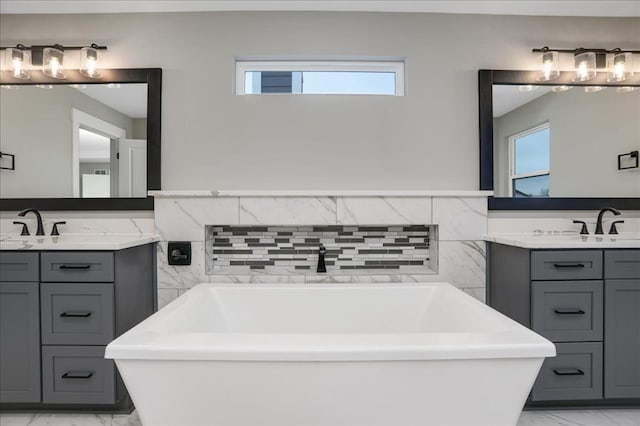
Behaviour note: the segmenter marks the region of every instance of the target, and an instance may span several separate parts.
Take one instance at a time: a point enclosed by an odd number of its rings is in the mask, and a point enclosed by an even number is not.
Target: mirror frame
[[[640,87],[640,73],[636,73],[632,80],[619,83],[607,83],[607,72],[599,72],[595,78],[587,82],[578,83],[571,80],[576,73],[565,71],[560,73],[560,77],[552,81],[546,82],[537,81],[537,71],[487,70],[478,70],[479,115],[480,163],[480,190],[494,190],[493,131],[493,95],[492,88],[494,84],[505,85],[518,85],[529,84],[554,86],[555,85],[586,86],[592,85],[611,86],[629,86]],[[597,210],[611,206],[621,209],[640,210],[640,197],[591,197],[514,198],[500,197],[488,197],[488,210]]]
[[[81,84],[136,83],[146,83],[148,91],[147,98],[147,190],[161,190],[161,115],[162,69],[158,68],[142,68],[138,69],[103,69],[103,79],[97,80],[84,76],[77,70],[65,70],[68,76],[64,81],[46,76],[40,72],[32,72],[30,80],[15,79],[9,73],[0,73],[0,84],[21,85],[50,84],[58,85]],[[144,198],[14,198],[0,199],[0,211],[17,211],[27,208],[34,208],[45,211],[52,210],[154,210],[154,198],[148,196]]]

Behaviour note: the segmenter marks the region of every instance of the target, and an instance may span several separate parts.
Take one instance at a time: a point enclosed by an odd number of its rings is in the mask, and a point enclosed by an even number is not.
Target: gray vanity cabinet
[[[40,391],[41,382],[40,369],[40,318],[39,314],[38,253],[18,252],[0,252],[0,402],[27,403],[39,402],[41,398]]]
[[[610,269],[605,269],[605,353],[604,394],[606,398],[624,398],[631,397],[640,398],[640,250],[632,251],[623,251],[614,250],[605,252],[605,265],[610,265]]]
[[[155,254],[153,245],[148,244],[116,251],[82,251],[0,252],[0,276],[1,281],[0,308],[0,402],[3,409],[89,410],[130,411],[131,401],[112,361],[104,358],[105,347],[111,341],[151,314],[155,308]]]
[[[38,282],[0,282],[0,401],[7,402],[40,402],[40,354]]]
[[[527,406],[638,405],[640,401],[640,249],[593,249],[533,250],[500,244],[490,243],[488,251],[488,304],[555,343],[558,356],[546,359],[535,382]]]

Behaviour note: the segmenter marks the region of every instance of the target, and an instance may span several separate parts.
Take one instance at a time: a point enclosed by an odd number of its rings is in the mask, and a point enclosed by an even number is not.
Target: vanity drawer
[[[41,256],[41,271],[42,277],[41,281],[46,282],[110,282],[114,281],[114,256],[112,252],[88,252],[43,252]]]
[[[112,404],[116,402],[115,387],[116,376],[113,361],[104,358],[105,346],[42,346],[42,363],[43,385],[42,402],[56,404]]]
[[[603,258],[602,251],[596,250],[568,250],[564,251],[548,250],[531,252],[531,280],[572,280],[595,279],[602,279],[603,275]]]
[[[531,393],[531,401],[594,399],[599,399],[603,398],[602,383],[602,370],[603,366],[602,343],[556,343],[557,356],[553,358],[548,358],[544,361]]]
[[[28,281],[35,282],[39,281],[39,253],[35,252],[10,252],[0,251],[0,281],[5,282],[21,282]]]
[[[114,337],[114,285],[104,283],[96,284],[74,283],[43,283],[40,290],[41,304],[41,328],[42,344],[54,344],[107,345]]]
[[[545,281],[532,283],[532,329],[554,342],[583,341],[601,341],[603,337],[603,281]]]
[[[604,259],[605,267],[605,278],[616,279],[636,279],[640,278],[640,250],[606,250]]]

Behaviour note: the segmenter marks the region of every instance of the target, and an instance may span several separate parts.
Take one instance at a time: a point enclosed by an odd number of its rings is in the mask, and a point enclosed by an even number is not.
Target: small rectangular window
[[[514,135],[509,138],[510,161],[510,192],[512,197],[549,197],[550,185],[550,128],[549,123],[545,123]]]
[[[381,95],[404,96],[404,62],[400,61],[377,62],[365,61],[360,62],[332,61],[236,61],[236,95],[261,94],[328,94],[351,95]]]

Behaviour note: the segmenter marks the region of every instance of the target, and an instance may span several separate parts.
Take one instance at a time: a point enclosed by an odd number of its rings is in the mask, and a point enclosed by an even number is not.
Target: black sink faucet
[[[319,255],[318,259],[317,272],[320,273],[326,273],[325,257],[326,253],[326,249],[323,244],[320,244],[318,253]]]
[[[622,214],[617,209],[610,207],[606,208],[604,208],[600,211],[598,215],[596,227],[595,234],[601,235],[604,234],[602,225],[602,221],[603,215],[607,212],[611,212],[616,216]]]
[[[43,236],[45,235],[44,230],[42,219],[40,212],[36,209],[32,208],[28,208],[18,213],[18,216],[23,217],[27,214],[31,212],[35,214],[37,221],[37,230],[35,235],[38,236]]]

